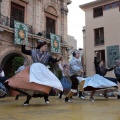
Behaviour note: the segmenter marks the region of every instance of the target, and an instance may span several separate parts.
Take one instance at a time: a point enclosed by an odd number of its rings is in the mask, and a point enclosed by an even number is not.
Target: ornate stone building
[[[8,73],[11,69],[12,60],[17,56],[21,56],[27,59],[30,65],[32,62],[31,57],[28,56],[21,53],[21,46],[19,45],[14,44],[14,20],[15,20],[28,25],[28,40],[29,44],[27,48],[27,49],[31,49],[36,47],[37,43],[37,40],[40,39],[47,42],[48,44],[48,49],[50,52],[50,33],[53,33],[58,35],[61,36],[61,44],[60,42],[61,50],[61,54],[63,55],[64,61],[68,61],[68,53],[67,48],[69,47],[67,44],[67,18],[68,10],[67,5],[71,4],[71,0],[0,0],[0,63],[2,67],[3,67],[6,74],[8,74]],[[41,32],[42,36],[37,33]],[[53,56],[57,56],[57,54],[53,54]]]

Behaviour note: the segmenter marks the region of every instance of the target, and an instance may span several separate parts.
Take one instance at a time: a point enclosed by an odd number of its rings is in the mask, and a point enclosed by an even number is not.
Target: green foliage
[[[15,57],[12,62],[12,69],[10,73],[9,72],[9,77],[13,76],[15,72],[19,67],[23,65],[24,58],[22,57]]]
[[[62,79],[62,71],[59,69],[57,69],[56,74],[56,75],[60,81],[61,77]]]

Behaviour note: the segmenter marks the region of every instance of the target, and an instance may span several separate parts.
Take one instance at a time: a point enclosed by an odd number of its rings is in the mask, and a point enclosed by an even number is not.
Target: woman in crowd
[[[79,76],[84,73],[83,68],[81,64],[81,61],[79,59],[80,55],[80,51],[77,50],[72,53],[73,56],[70,62],[69,61],[70,73],[70,79],[72,83],[71,88],[71,89],[68,94],[67,94],[65,98],[65,102],[73,102],[70,100],[70,96],[71,98],[75,92],[76,93],[78,89],[78,85],[79,83],[77,77],[78,76]]]
[[[61,80],[60,80],[63,87],[63,89],[64,91],[61,91],[60,94],[59,99],[61,99],[64,92],[67,91],[69,91],[71,87],[71,82],[69,78],[70,77],[70,73],[68,64],[64,64],[62,67],[61,63],[59,63],[59,67],[62,72],[62,76]]]
[[[0,98],[1,98],[5,97],[7,93],[6,88],[4,85],[5,80],[6,80],[4,72],[2,69],[2,67],[0,67]]]
[[[118,93],[117,98],[120,99],[120,60],[116,60],[115,63],[116,66],[115,67],[114,72],[118,82]]]

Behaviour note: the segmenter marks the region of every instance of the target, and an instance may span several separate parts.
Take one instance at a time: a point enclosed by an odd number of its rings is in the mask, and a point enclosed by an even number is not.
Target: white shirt
[[[4,71],[3,70],[0,74],[0,77],[5,77]]]

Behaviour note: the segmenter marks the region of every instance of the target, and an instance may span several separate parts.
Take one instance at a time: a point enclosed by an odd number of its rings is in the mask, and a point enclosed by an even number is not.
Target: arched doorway
[[[15,57],[23,57],[24,59],[26,58],[22,55],[18,53],[10,53],[6,55],[2,60],[1,65],[4,70],[6,76],[9,77],[10,75],[9,74],[11,73],[12,67],[12,62]]]

